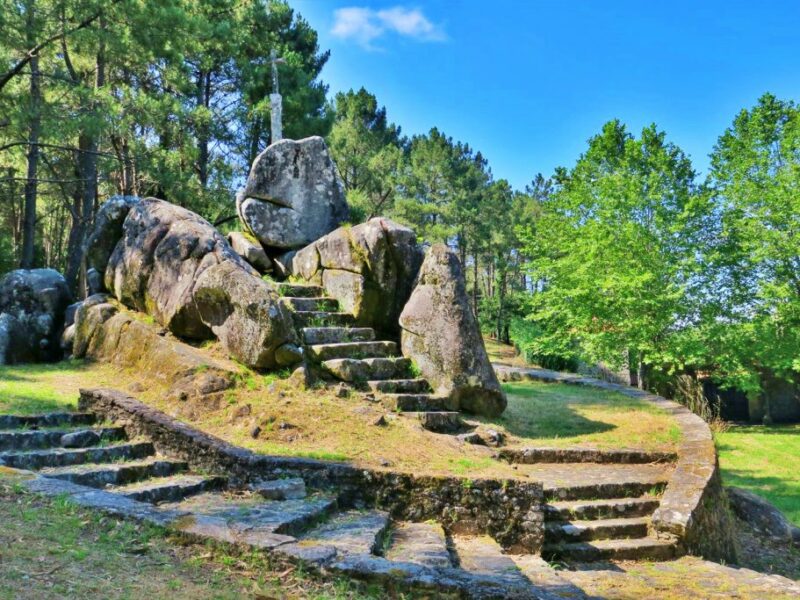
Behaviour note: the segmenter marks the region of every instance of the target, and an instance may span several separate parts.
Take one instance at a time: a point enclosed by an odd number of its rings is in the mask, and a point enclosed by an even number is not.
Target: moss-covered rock
[[[417,284],[400,317],[402,354],[413,360],[438,394],[447,396],[457,404],[461,410],[485,416],[497,416],[505,410],[506,400],[488,357],[477,321],[470,305],[460,261],[454,252],[440,243],[430,249],[420,270]]]

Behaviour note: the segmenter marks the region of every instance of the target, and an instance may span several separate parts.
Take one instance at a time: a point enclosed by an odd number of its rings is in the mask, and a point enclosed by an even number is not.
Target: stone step
[[[453,404],[448,397],[438,396],[431,394],[382,394],[380,397],[381,403],[389,410],[399,412],[448,412],[452,410]]]
[[[675,462],[677,455],[671,452],[658,452],[632,449],[604,450],[592,448],[569,447],[565,448],[543,447],[527,447],[525,448],[504,448],[498,454],[499,458],[512,463],[523,464],[548,463],[591,463],[614,464],[645,464]]]
[[[88,413],[50,413],[39,415],[0,415],[0,430],[19,429],[29,429],[63,427],[78,427],[82,426],[93,425],[96,421],[95,415]]]
[[[428,411],[426,412],[406,412],[402,415],[412,418],[416,418],[424,429],[437,433],[453,434],[461,432],[466,427],[461,418],[461,414],[456,411]]]
[[[573,542],[614,539],[637,538],[647,537],[649,518],[642,517],[631,518],[590,520],[565,522],[550,522],[545,524],[545,541],[554,543],[565,542],[569,543]]]
[[[331,519],[301,535],[296,544],[281,548],[281,552],[295,558],[302,559],[310,556],[317,557],[321,554],[342,557],[350,555],[366,555],[377,554],[381,548],[390,523],[388,514],[382,511],[372,510],[363,511],[350,510],[334,515]]]
[[[437,523],[420,523],[402,522],[395,525],[391,533],[389,549],[384,553],[386,558],[393,561],[412,563],[434,568],[441,567],[452,567],[452,560],[447,545],[445,533],[441,525]]]
[[[19,469],[36,470],[48,467],[63,467],[91,463],[106,463],[121,460],[136,460],[151,456],[156,452],[151,442],[136,442],[105,446],[76,449],[53,448],[48,450],[40,450],[16,453],[0,453],[0,459],[6,466]]]
[[[59,447],[63,446],[62,437],[69,434],[81,434],[84,440],[79,440],[78,436],[72,435],[77,444],[73,447],[86,447],[94,445],[100,442],[106,442],[125,439],[124,429],[120,427],[105,427],[107,428],[79,429],[60,428],[55,430],[7,431],[0,432],[0,452],[11,451],[21,451]],[[92,436],[89,432],[96,434]]]
[[[313,345],[318,344],[371,341],[375,340],[375,332],[373,328],[351,327],[308,327],[301,330],[304,343]]]
[[[198,528],[186,527],[185,532],[200,534],[200,529],[214,528],[221,536],[233,536],[239,541],[260,547],[265,547],[275,540],[293,541],[286,536],[296,536],[315,524],[323,520],[336,509],[338,500],[336,496],[317,494],[301,499],[278,501],[278,500],[266,501],[258,494],[238,494],[214,492],[209,492],[192,496],[180,502],[159,505],[166,511],[189,511],[194,517]]]
[[[119,486],[155,477],[165,477],[186,470],[187,466],[185,462],[153,458],[143,460],[118,463],[80,465],[67,467],[45,468],[40,471],[44,476],[65,480],[80,485],[97,488],[104,488],[110,485]]]
[[[549,560],[568,560],[578,562],[588,562],[602,560],[651,560],[656,561],[669,560],[677,556],[677,546],[674,541],[643,537],[644,538],[600,540],[589,542],[581,542],[558,544],[545,544],[542,551],[542,556]]]
[[[395,342],[383,341],[372,341],[370,342],[352,342],[311,345],[307,347],[308,355],[311,359],[320,362],[330,360],[349,358],[357,359],[374,358],[383,358],[395,356],[398,352],[397,344]]]
[[[605,482],[578,484],[567,486],[544,485],[545,500],[549,503],[553,501],[609,499],[625,497],[637,498],[648,494],[653,495],[660,494],[666,485],[666,480],[662,478],[655,478],[639,481],[617,482]]]
[[[600,500],[580,500],[574,501],[552,502],[544,506],[546,520],[587,520],[646,516],[651,515],[659,505],[659,498],[652,496],[644,496],[637,498],[620,498]]]
[[[292,315],[296,328],[317,327],[340,327],[353,325],[355,320],[351,313],[338,312],[310,311],[294,311]]]
[[[534,585],[539,597],[555,600],[561,599],[580,600],[586,600],[590,598],[581,588],[562,577],[559,572],[539,555],[523,554],[515,554],[510,556],[528,580]]]
[[[414,379],[395,379],[377,380],[367,381],[371,390],[376,393],[402,393],[413,394],[428,393],[432,391],[427,380],[420,378]]]
[[[133,500],[155,504],[166,502],[176,502],[197,494],[222,488],[228,483],[224,477],[209,477],[197,475],[175,475],[166,477],[158,477],[113,488],[108,490]]]
[[[278,291],[282,296],[291,297],[317,297],[324,296],[325,290],[321,287],[316,285],[292,283],[283,282],[283,283],[278,284]]]
[[[405,358],[393,357],[387,358],[353,359],[349,358],[324,361],[320,364],[324,370],[340,380],[353,383],[361,383],[369,380],[398,378],[406,375],[411,365],[411,361]]]
[[[502,549],[497,542],[488,536],[470,536],[454,535],[451,540],[453,549],[457,558],[458,566],[469,573],[492,576],[512,586],[516,586],[527,583],[527,579],[509,556],[503,554]]]
[[[339,310],[339,306],[338,301],[332,298],[324,297],[282,297],[281,302],[289,308],[295,311],[312,312],[329,312],[334,313]]]

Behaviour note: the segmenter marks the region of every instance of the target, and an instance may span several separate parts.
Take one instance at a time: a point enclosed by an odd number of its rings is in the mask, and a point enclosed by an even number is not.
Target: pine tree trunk
[[[27,177],[24,193],[24,213],[22,239],[22,248],[20,264],[21,268],[28,269],[33,268],[34,260],[36,225],[37,181],[39,154],[40,114],[41,94],[39,76],[39,60],[37,55],[30,60],[30,120],[28,142],[27,167]],[[33,30],[34,26],[35,10],[34,2],[30,0],[27,7],[27,23],[29,40],[34,38]]]

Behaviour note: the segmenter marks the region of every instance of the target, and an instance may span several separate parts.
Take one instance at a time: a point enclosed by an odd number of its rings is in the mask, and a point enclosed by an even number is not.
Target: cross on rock
[[[286,60],[277,56],[277,52],[273,49],[270,54],[270,60],[272,71],[272,83],[273,91],[270,95],[271,129],[271,144],[283,138],[282,133],[282,97],[279,91],[279,85],[277,64],[286,64]]]

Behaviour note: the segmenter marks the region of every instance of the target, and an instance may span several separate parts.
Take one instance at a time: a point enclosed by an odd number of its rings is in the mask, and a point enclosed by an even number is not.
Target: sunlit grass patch
[[[800,424],[767,426],[759,425],[738,425],[715,435],[724,484],[747,489],[767,499],[782,511],[796,525],[800,526]]]

